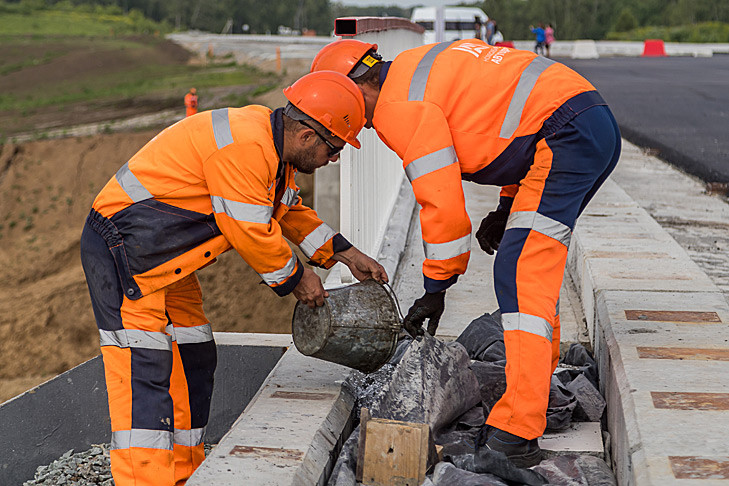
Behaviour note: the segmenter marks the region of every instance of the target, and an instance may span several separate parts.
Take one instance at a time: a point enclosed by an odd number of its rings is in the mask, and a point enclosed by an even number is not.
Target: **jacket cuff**
[[[499,199],[499,203],[497,209],[497,211],[503,211],[510,212],[512,206],[514,201],[514,197],[501,196]]]
[[[297,259],[297,268],[294,274],[289,277],[283,284],[277,286],[271,287],[276,294],[281,297],[285,296],[291,293],[300,281],[303,275],[304,268],[302,263]]]
[[[333,253],[336,253],[347,250],[353,246],[344,236],[338,233],[334,235],[332,240],[333,246]]]
[[[444,291],[457,282],[459,274],[456,274],[446,280],[440,280],[432,279],[424,275],[424,283],[425,291],[429,293],[436,293]]]

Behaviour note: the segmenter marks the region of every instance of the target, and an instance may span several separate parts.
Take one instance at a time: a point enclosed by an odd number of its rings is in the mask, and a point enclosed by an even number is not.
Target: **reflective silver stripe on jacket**
[[[416,179],[422,176],[450,165],[458,161],[453,145],[448,147],[441,149],[411,161],[405,168],[406,175],[411,182]]]
[[[289,207],[293,206],[297,201],[298,196],[300,191],[295,190],[289,187],[285,191],[281,199],[281,203]]]
[[[545,319],[532,315],[521,313],[506,313],[501,315],[501,320],[504,331],[524,331],[544,338],[551,342],[552,340],[552,325]]]
[[[315,229],[305,237],[305,238],[299,245],[300,248],[308,258],[312,258],[314,254],[320,248],[337,233],[325,223],[323,223]]]
[[[414,72],[409,88],[408,101],[423,101],[425,89],[431,68],[437,55],[449,47],[454,41],[442,42],[434,45],[424,56],[420,61]]]
[[[212,110],[212,121],[213,131],[217,147],[221,149],[234,142],[232,135],[228,114],[228,108]]]
[[[188,447],[192,447],[200,445],[203,441],[204,431],[205,433],[205,427],[201,428],[186,430],[174,428],[174,444]]]
[[[164,330],[171,336],[171,341],[176,341],[178,345],[203,343],[213,341],[213,333],[210,323],[198,326],[186,327],[174,327],[173,324],[168,324]]]
[[[121,187],[134,203],[144,200],[152,198],[153,196],[141,183],[128,167],[128,161],[116,173],[115,178]]]
[[[532,60],[530,64],[525,68],[520,77],[514,93],[510,101],[506,115],[501,127],[499,137],[507,139],[512,137],[520,124],[522,112],[527,100],[541,73],[554,63],[552,60],[539,56]]]
[[[273,213],[273,207],[265,205],[258,205],[240,202],[227,199],[217,196],[211,196],[212,205],[215,213],[224,213],[237,221],[253,223],[258,223],[269,224]]]
[[[297,260],[296,256],[292,256],[283,268],[273,272],[261,274],[259,274],[266,284],[270,286],[279,284],[286,280],[293,272],[296,266]]]
[[[100,346],[115,346],[121,348],[130,348],[153,349],[171,351],[171,336],[165,334],[161,332],[122,329],[117,331],[100,330]]]
[[[564,245],[568,247],[571,239],[571,232],[570,228],[562,223],[547,217],[537,212],[531,211],[519,211],[510,214],[507,222],[506,229],[518,228],[531,229],[556,240]]]
[[[432,260],[446,260],[460,255],[470,251],[470,241],[471,235],[469,234],[458,239],[443,243],[428,243],[423,240],[423,244],[426,258]]]
[[[142,429],[125,430],[112,432],[111,445],[111,450],[128,449],[132,447],[171,450],[173,449],[173,433],[169,431]]]
[[[555,313],[555,317],[559,315],[560,309],[560,300],[559,297],[556,304]]]

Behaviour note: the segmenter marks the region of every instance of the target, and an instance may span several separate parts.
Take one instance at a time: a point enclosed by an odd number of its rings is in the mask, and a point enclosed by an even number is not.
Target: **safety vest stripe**
[[[273,206],[259,205],[244,203],[223,198],[219,196],[211,196],[212,204],[215,213],[224,213],[237,221],[253,223],[269,224],[273,213]]]
[[[450,165],[457,162],[457,156],[453,146],[449,146],[411,161],[405,168],[406,175],[411,182],[416,179],[422,176]]]
[[[266,284],[270,286],[279,284],[286,280],[294,271],[296,267],[297,259],[294,255],[288,261],[284,267],[276,271],[268,273],[259,274]]]
[[[324,245],[328,241],[336,235],[335,231],[325,223],[323,223],[306,236],[299,246],[302,251],[308,258],[312,258],[316,251]]]
[[[131,430],[112,431],[111,446],[111,450],[128,449],[133,447],[138,448],[145,448],[167,450],[173,450],[173,433],[169,431],[142,429],[131,429]]]
[[[553,330],[551,324],[545,319],[531,315],[517,312],[515,313],[506,313],[501,315],[501,320],[504,331],[521,331],[533,334],[544,338],[551,342]]]
[[[470,241],[471,235],[470,234],[449,242],[433,244],[423,241],[423,244],[426,258],[432,260],[445,260],[456,257],[470,251]]]
[[[144,200],[152,198],[153,196],[141,183],[128,167],[128,161],[116,173],[115,178],[121,187],[134,203]]]
[[[560,311],[560,299],[558,298],[556,305],[555,312],[555,316],[558,316]]]
[[[228,114],[228,108],[212,110],[212,122],[214,135],[217,147],[221,149],[234,142],[232,135]]]
[[[293,206],[296,202],[299,194],[299,192],[289,187],[286,190],[281,200],[282,204],[283,204],[289,207]]]
[[[117,331],[100,330],[100,346],[115,346],[121,348],[130,348],[151,349],[171,351],[171,336],[158,332],[122,329]]]
[[[211,326],[209,323],[204,325],[189,327],[174,327],[171,323],[166,326],[165,330],[171,337],[172,341],[176,341],[179,345],[186,344],[193,344],[209,342],[213,340],[213,335]]]
[[[507,223],[506,230],[514,228],[531,229],[554,239],[568,247],[570,242],[572,232],[569,227],[560,222],[547,217],[537,212],[531,211],[519,211],[510,214]]]
[[[199,428],[188,430],[174,428],[174,444],[189,447],[194,447],[199,445],[203,442],[203,438],[205,431],[205,427]]]
[[[542,72],[555,62],[552,60],[539,56],[532,60],[530,64],[525,68],[520,77],[514,93],[510,101],[508,109],[499,134],[500,138],[510,139],[514,134],[520,123],[523,109],[530,94]]]
[[[431,68],[437,55],[449,47],[454,41],[442,42],[434,45],[423,57],[418,64],[411,80],[408,97],[408,101],[423,101],[427,82]]]

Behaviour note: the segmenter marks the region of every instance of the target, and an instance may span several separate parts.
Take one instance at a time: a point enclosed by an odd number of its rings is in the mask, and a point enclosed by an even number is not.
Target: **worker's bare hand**
[[[348,266],[354,277],[361,281],[371,278],[381,283],[390,281],[383,266],[373,259],[363,253],[354,246],[348,249],[337,253],[333,257],[334,260],[340,261]]]
[[[324,306],[324,298],[330,297],[328,293],[323,287],[321,280],[318,275],[310,269],[305,268],[301,279],[293,291],[294,296],[301,302],[312,309],[318,306]]]

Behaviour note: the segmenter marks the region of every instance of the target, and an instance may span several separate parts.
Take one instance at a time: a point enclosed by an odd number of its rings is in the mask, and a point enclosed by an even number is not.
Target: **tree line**
[[[168,26],[173,30],[197,30],[218,33],[224,30],[230,33],[277,34],[281,25],[296,31],[328,35],[332,31],[334,18],[346,16],[391,16],[409,18],[412,9],[386,5],[388,0],[383,0],[383,6],[366,7],[346,6],[330,0],[8,0],[0,3],[22,5],[29,9],[61,7],[90,8],[112,10],[120,13],[139,12],[150,19]],[[507,39],[523,39],[532,37],[528,27],[539,22],[554,24],[559,39],[591,38],[595,39],[620,38],[619,34],[650,26],[674,27],[701,24],[703,31],[729,30],[729,0],[485,0],[460,4],[480,7],[498,23],[499,28]],[[706,39],[718,42],[722,39]]]

